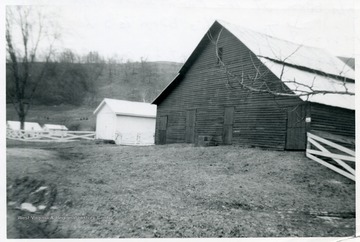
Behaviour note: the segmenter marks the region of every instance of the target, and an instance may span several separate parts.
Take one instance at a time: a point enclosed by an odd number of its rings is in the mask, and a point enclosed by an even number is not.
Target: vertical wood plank
[[[287,130],[286,145],[286,149],[291,150],[305,150],[306,146],[306,125],[305,121],[306,117],[306,105],[299,105],[295,110],[291,109],[288,111],[287,118]]]
[[[195,141],[195,126],[196,114],[196,110],[188,110],[186,113],[186,122],[185,137],[185,141],[188,143],[194,143]]]
[[[223,136],[223,140],[224,144],[228,145],[232,144],[233,132],[234,114],[234,107],[226,107],[224,113],[224,123]]]

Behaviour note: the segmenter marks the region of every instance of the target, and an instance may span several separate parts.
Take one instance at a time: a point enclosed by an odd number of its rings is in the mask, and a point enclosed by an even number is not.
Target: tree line
[[[151,102],[169,82],[176,73],[180,66],[180,63],[166,63],[148,62],[146,58],[142,58],[138,61],[124,60],[116,56],[109,58],[105,58],[95,51],[91,51],[87,54],[83,55],[79,55],[69,49],[63,51],[53,55],[53,58],[47,62],[34,62],[28,75],[36,78],[30,78],[27,84],[29,88],[25,90],[23,102],[45,105],[56,105],[67,104],[79,106],[84,105],[89,106],[93,106],[97,104],[104,98],[111,98],[145,102]],[[12,103],[16,96],[16,84],[12,67],[10,62],[7,63],[6,87],[7,103]],[[37,86],[32,98],[30,94],[31,87],[35,86],[40,74],[42,77],[41,85]],[[18,65],[18,72],[25,72],[25,64],[20,62]]]

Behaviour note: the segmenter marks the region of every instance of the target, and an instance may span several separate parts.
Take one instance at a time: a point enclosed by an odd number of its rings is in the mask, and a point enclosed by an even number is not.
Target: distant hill
[[[60,105],[93,106],[97,105],[104,98],[109,98],[147,102],[151,102],[161,91],[175,76],[183,63],[161,61],[155,62],[149,62],[144,61],[140,62],[112,63],[50,63],[46,69],[46,74],[44,80],[39,86],[34,97],[34,105]],[[7,93],[14,91],[14,84],[11,73],[11,69],[7,65]],[[44,63],[35,63],[32,75],[36,76],[44,66]],[[7,103],[11,102],[8,97]]]
[[[142,63],[136,62],[132,63],[118,64],[113,66],[107,65],[102,74],[98,80],[98,84],[97,101],[101,100],[106,97],[109,98],[130,100],[134,101],[151,102],[169,83],[176,75],[182,65],[181,63],[167,62],[150,62]]]

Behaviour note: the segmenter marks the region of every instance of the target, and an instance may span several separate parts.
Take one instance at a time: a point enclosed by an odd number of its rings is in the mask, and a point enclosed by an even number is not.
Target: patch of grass
[[[285,236],[352,236],[355,232],[355,219],[351,217],[331,219],[325,219],[319,215],[331,213],[335,214],[346,213],[355,214],[355,183],[306,158],[303,152],[293,152],[273,151],[235,146],[203,147],[194,147],[190,145],[173,145],[140,147],[120,146],[90,142],[31,144],[11,141],[7,145],[7,178],[10,182],[16,177],[30,175],[46,181],[51,181],[57,185],[58,194],[57,198],[58,214],[73,218],[69,221],[59,221],[64,231],[71,231],[70,237],[76,238],[189,237],[262,237]],[[20,155],[24,151],[26,155]]]

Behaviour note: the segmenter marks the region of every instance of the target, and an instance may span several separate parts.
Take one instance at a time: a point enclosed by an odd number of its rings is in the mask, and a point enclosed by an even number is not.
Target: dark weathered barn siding
[[[355,139],[355,110],[349,110],[341,108],[333,107],[315,103],[311,103],[311,130],[315,130],[328,132],[337,135],[347,136]]]
[[[227,84],[228,80],[226,75],[219,70],[215,53],[215,45],[208,42],[194,59],[182,77],[180,77],[175,88],[158,104],[157,117],[168,116],[166,136],[166,143],[181,143],[185,141],[186,111],[196,109],[195,134],[195,143],[199,136],[212,136],[222,143],[224,128],[224,117],[226,107],[234,107],[234,113],[232,131],[232,143],[270,147],[284,149],[286,138],[287,108],[302,103],[298,97],[277,97],[275,102],[271,94],[247,93],[236,84],[237,80],[231,80],[231,87]],[[267,70],[251,51],[228,31],[224,30],[221,35],[218,47],[223,47],[223,60],[234,74],[240,75],[242,70],[248,75],[255,76],[256,70],[254,66],[259,67],[263,70]],[[281,83],[269,70],[266,78],[269,84],[279,85]],[[159,118],[157,120],[155,143],[159,143]],[[252,55],[253,64],[249,55]]]

